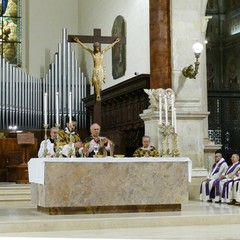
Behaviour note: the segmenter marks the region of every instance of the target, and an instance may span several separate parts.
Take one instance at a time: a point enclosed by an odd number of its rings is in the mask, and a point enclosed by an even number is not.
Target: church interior
[[[240,82],[240,61],[238,56],[240,51],[240,0],[126,0],[122,1],[102,0],[2,0],[0,4],[1,10],[0,43],[0,177],[0,239],[62,238],[93,239],[238,239],[240,214],[239,206],[203,202],[199,201],[199,186],[211,169],[215,151],[221,150],[226,161],[230,166],[232,153],[240,153],[239,141],[240,119],[238,108]],[[91,123],[98,123],[101,127],[101,134],[114,141],[114,153],[126,157],[121,160],[126,164],[132,164],[138,172],[129,177],[128,170],[115,168],[115,162],[102,162],[106,169],[118,170],[118,175],[90,167],[81,183],[89,181],[89,174],[96,175],[100,178],[92,177],[98,183],[93,191],[99,198],[100,203],[105,196],[109,198],[114,197],[119,201],[126,200],[124,185],[121,179],[125,178],[134,185],[134,179],[139,188],[136,203],[145,202],[144,191],[154,194],[147,198],[151,203],[150,211],[143,208],[135,210],[127,203],[122,212],[101,212],[101,207],[96,204],[94,209],[88,206],[84,208],[86,212],[63,213],[56,208],[47,207],[48,202],[57,195],[54,188],[46,186],[42,182],[30,183],[29,161],[38,158],[38,152],[41,142],[49,136],[51,127],[64,129],[69,115],[76,118],[77,132],[82,140],[90,134]],[[52,160],[45,165],[49,167],[49,174],[46,169],[44,178],[58,184],[65,175],[66,182],[58,187],[63,202],[67,200],[66,194],[71,191],[75,194],[69,207],[77,198],[85,200],[93,196],[89,189],[80,188],[86,196],[72,190],[74,184],[65,185],[67,181],[83,176],[81,168],[73,167],[68,174],[61,170],[66,167],[62,161],[57,168]],[[162,159],[171,159],[158,168],[152,160],[142,168],[131,162],[134,151],[141,146],[143,135],[151,136],[151,142],[159,152]],[[96,95],[96,87],[93,76],[96,62],[91,52],[96,42],[100,43],[99,47],[104,54],[103,80],[100,90],[100,99]],[[107,186],[101,186],[101,179],[123,184],[112,189]],[[34,174],[38,177],[42,165],[37,165]],[[84,43],[85,48],[76,43],[76,36]],[[175,170],[170,177],[166,177],[173,164]],[[154,187],[158,185],[157,176],[159,181],[159,193],[154,193]],[[109,47],[117,38],[121,39],[113,46]],[[196,43],[200,50],[195,48]]]

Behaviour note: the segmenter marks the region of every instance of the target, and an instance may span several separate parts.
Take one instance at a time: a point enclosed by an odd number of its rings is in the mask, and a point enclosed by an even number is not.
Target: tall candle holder
[[[49,154],[49,152],[47,146],[47,139],[48,141],[47,134],[48,124],[44,123],[46,124],[43,125],[45,133],[44,138],[44,147],[43,156],[44,158],[48,156]]]
[[[181,155],[180,154],[178,147],[178,134],[176,132],[173,134],[172,147],[172,155],[173,157],[177,157]]]
[[[72,140],[72,123],[73,122],[69,123],[70,137],[69,142],[68,157],[71,158],[75,157],[75,149],[73,145],[74,144]]]
[[[110,145],[110,156],[114,156],[114,152],[115,144],[110,140],[108,140]]]
[[[173,126],[164,123],[158,125],[159,131],[159,141],[157,142],[161,143],[159,152],[161,157],[167,157],[172,156],[170,157],[175,157],[180,155],[178,148],[177,139],[177,135]]]
[[[55,157],[57,157],[57,158],[61,157],[61,153],[60,142],[59,134],[57,133],[57,134],[57,138],[55,144],[56,144],[55,147],[56,145],[55,150]],[[57,124],[56,122],[55,126],[57,129],[57,131],[58,132],[59,132],[60,124]]]

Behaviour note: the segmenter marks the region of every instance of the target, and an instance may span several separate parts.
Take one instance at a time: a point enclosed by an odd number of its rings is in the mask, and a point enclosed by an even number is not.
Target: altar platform
[[[185,240],[211,240],[216,239],[220,240],[239,239],[240,207],[226,204],[209,203],[205,203],[198,201],[192,201],[182,204],[182,211],[131,213],[91,214],[53,215],[44,214],[38,211],[35,206],[30,203],[8,202],[0,202],[0,239],[6,240],[11,239],[45,239],[134,239]]]
[[[58,158],[44,159],[34,158],[30,160],[28,164],[29,172],[29,180],[31,184],[32,203],[37,206],[38,210],[51,214],[88,213],[142,212],[169,211],[181,211],[181,204],[188,201],[188,183],[191,178],[191,160],[188,158],[116,158],[108,157],[106,158]]]

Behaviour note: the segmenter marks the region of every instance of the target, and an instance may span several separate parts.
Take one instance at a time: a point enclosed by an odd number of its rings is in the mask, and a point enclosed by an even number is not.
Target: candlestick
[[[56,146],[55,157],[61,157],[61,153],[60,142],[59,134],[57,133]],[[57,128],[57,132],[60,132],[59,131],[60,125],[56,123],[55,126]]]
[[[44,140],[44,146],[43,157],[46,158],[49,154],[49,152],[47,146],[47,138],[48,140],[47,135],[48,124],[44,124],[43,126],[45,131]]]
[[[59,99],[59,95],[57,91],[56,93],[56,125],[59,125],[59,105],[58,101]]]
[[[167,126],[168,124],[168,112],[167,101],[167,97],[165,94],[164,96],[165,110],[165,120]]]
[[[172,125],[174,128],[174,96],[172,93],[171,98],[171,104],[172,106],[171,105],[172,113]]]
[[[72,108],[71,104],[72,98],[72,94],[73,93],[69,92],[69,124],[72,124]]]
[[[161,126],[162,122],[162,96],[160,92],[159,97],[159,123]]]
[[[47,93],[44,93],[44,125],[47,125]]]

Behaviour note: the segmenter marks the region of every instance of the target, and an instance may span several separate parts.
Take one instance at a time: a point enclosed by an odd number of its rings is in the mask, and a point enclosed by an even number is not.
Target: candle
[[[159,123],[161,126],[162,122],[162,96],[160,92],[159,97]]]
[[[48,124],[47,123],[47,93],[44,93],[44,125]]]
[[[177,128],[176,115],[176,108],[174,108],[174,125],[175,133],[177,133]]]
[[[56,123],[58,126],[59,122],[59,105],[58,100],[59,102],[59,95],[57,91],[56,94]]]
[[[72,107],[71,109],[72,105],[71,107],[72,103],[71,105],[72,99],[72,94],[73,93],[69,92],[69,122],[71,125],[72,121]]]
[[[168,112],[167,101],[167,97],[165,94],[164,96],[165,110],[165,120],[167,126],[168,124]]]
[[[172,93],[171,98],[171,104],[172,106],[171,105],[172,113],[172,125],[174,128],[174,96]]]

